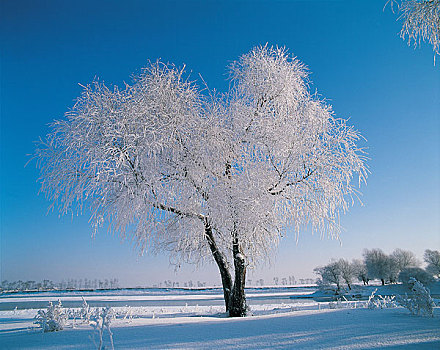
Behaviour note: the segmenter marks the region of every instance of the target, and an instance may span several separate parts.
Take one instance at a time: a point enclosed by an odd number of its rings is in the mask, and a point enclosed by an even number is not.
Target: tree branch
[[[270,188],[269,187],[268,192],[272,195],[278,195],[282,193],[287,189],[285,188],[296,185],[302,182],[308,178],[315,173],[316,169],[314,170],[308,169],[307,173],[299,179],[295,181],[287,183],[281,189],[277,190],[276,189],[280,183],[281,182],[279,182]]]

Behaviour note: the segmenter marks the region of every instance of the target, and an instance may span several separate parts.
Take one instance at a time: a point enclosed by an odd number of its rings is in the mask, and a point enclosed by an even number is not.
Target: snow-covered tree
[[[357,266],[344,259],[340,259],[336,261],[332,261],[328,264],[322,267],[318,267],[313,270],[321,279],[320,283],[324,285],[332,284],[336,284],[336,292],[339,292],[343,283],[347,285],[348,289],[351,290],[353,282],[357,279]]]
[[[363,282],[364,285],[368,285],[369,280],[367,267],[366,267],[365,263],[358,259],[354,259],[352,262],[352,265],[356,273],[356,276],[358,280]]]
[[[184,261],[202,262],[211,256],[219,267],[226,306],[231,316],[246,315],[246,302],[244,292],[246,268],[272,256],[273,251],[286,230],[292,228],[297,232],[307,224],[333,237],[339,233],[339,215],[348,209],[357,193],[351,179],[356,175],[361,183],[366,178],[365,157],[358,145],[360,134],[344,120],[336,118],[330,106],[309,91],[308,71],[301,62],[282,49],[265,46],[255,48],[230,66],[231,85],[228,93],[221,95],[192,83],[183,69],[160,62],[152,63],[124,89],[108,87],[97,81],[86,87],[64,119],[52,123],[52,132],[37,146],[36,155],[41,172],[41,190],[62,213],[79,212],[90,207],[92,223],[96,229],[106,223],[109,229],[124,236],[133,235],[141,250],[153,249],[170,251],[174,257]]]
[[[333,261],[328,264],[324,266],[315,268],[314,271],[319,276],[321,280],[319,282],[324,285],[332,284],[336,285],[336,293],[339,294],[343,280],[341,273],[340,265],[338,261]]]
[[[356,266],[348,261],[344,259],[339,259],[337,263],[338,263],[341,276],[342,279],[350,290],[354,281],[357,279],[357,273]]]
[[[434,65],[435,63],[436,55],[440,54],[439,48],[440,42],[440,0],[404,0],[400,2],[396,0],[388,0],[386,4],[390,3],[393,10],[393,4],[396,4],[400,13],[399,19],[403,20],[403,24],[400,35],[403,40],[407,40],[408,45],[420,46],[421,41],[428,42],[432,45],[434,54]]]
[[[395,249],[389,257],[390,261],[388,262],[390,263],[388,280],[393,283],[397,282],[400,272],[406,269],[420,267],[420,263],[416,257],[411,251],[407,251],[400,249]]]
[[[424,253],[424,260],[427,264],[426,270],[434,276],[438,278],[440,278],[440,252],[436,250],[431,250],[427,249]]]
[[[395,249],[391,255],[391,257],[396,265],[398,270],[401,271],[404,269],[409,268],[419,267],[420,263],[416,257],[411,251],[407,251],[400,249]]]
[[[368,275],[371,278],[375,278],[381,280],[383,286],[395,273],[395,267],[393,262],[391,258],[380,249],[372,249],[370,250],[365,250],[363,255],[366,267],[367,267]]]

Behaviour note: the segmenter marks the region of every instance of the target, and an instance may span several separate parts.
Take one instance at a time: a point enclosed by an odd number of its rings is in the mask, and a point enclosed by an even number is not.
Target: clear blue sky
[[[385,1],[172,1],[43,1],[2,0],[0,9],[1,81],[1,280],[30,280],[78,278],[118,278],[124,285],[151,285],[167,279],[220,282],[214,265],[198,268],[188,265],[176,273],[165,256],[139,256],[129,241],[121,243],[118,237],[103,230],[92,240],[87,213],[81,217],[59,217],[57,213],[46,214],[49,203],[38,192],[36,163],[23,167],[34,149],[34,141],[48,133],[47,123],[62,117],[82,90],[77,83],[86,84],[97,77],[109,84],[122,84],[151,60],[161,59],[179,65],[186,64],[196,78],[201,74],[211,87],[223,91],[227,89],[226,65],[256,45],[267,43],[286,47],[310,68],[314,88],[332,104],[337,115],[351,120],[367,139],[371,173],[367,185],[362,188],[364,206],[356,205],[341,221],[345,229],[341,236],[342,244],[303,231],[297,245],[293,234],[282,242],[278,254],[271,265],[257,269],[250,278],[263,277],[268,282],[275,276],[313,277],[313,268],[334,258],[360,258],[364,248],[379,247],[389,252],[398,247],[411,250],[421,257],[425,248],[440,249],[440,62],[434,67],[431,47],[426,44],[415,50],[399,39],[400,24],[389,8],[382,12]]]

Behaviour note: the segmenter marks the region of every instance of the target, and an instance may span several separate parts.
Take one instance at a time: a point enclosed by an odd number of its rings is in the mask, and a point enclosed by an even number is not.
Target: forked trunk
[[[205,235],[207,239],[209,247],[213,255],[214,259],[218,266],[221,277],[224,295],[226,310],[228,313],[230,310],[230,298],[232,286],[232,278],[230,273],[228,269],[226,258],[224,256],[219,250],[217,246],[212,232],[212,228],[208,221],[205,221]]]
[[[239,243],[237,238],[235,236],[233,243],[233,250],[234,262],[235,274],[234,285],[230,296],[229,307],[229,317],[241,317],[246,316],[247,312],[247,307],[245,293],[245,284],[246,272],[245,257],[240,251]]]
[[[209,222],[205,220],[205,236],[208,242],[209,247],[220,272],[224,295],[226,310],[229,314],[230,317],[241,317],[246,316],[247,311],[247,307],[245,293],[245,288],[246,268],[244,255],[240,251],[238,241],[235,237],[233,244],[233,250],[234,262],[235,278],[233,283],[231,275],[228,269],[227,261],[224,255],[218,248],[213,235],[212,228]]]
[[[230,295],[229,308],[229,317],[242,317],[246,316],[247,312],[247,308],[245,292],[245,287],[246,269],[244,255],[240,254],[235,255],[234,258],[235,276],[234,285],[232,291]]]

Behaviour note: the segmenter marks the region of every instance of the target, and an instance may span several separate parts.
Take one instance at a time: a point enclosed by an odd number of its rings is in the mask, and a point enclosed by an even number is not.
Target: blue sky
[[[297,245],[293,234],[282,242],[278,253],[270,265],[264,265],[249,275],[253,279],[261,277],[268,281],[274,276],[313,277],[313,268],[334,258],[361,257],[363,249],[379,247],[389,253],[396,248],[410,249],[420,257],[425,249],[440,249],[440,67],[433,65],[432,49],[426,44],[415,50],[399,38],[400,24],[389,8],[383,11],[384,1],[154,1],[36,1],[6,0],[1,2],[0,14],[1,76],[1,193],[1,280],[28,280],[80,278],[118,278],[124,285],[152,285],[166,279],[204,281],[219,284],[219,277],[214,265],[203,267],[186,266],[176,272],[169,264],[167,256],[139,256],[129,241],[121,242],[118,237],[103,230],[92,240],[87,213],[81,217],[59,217],[57,212],[46,213],[49,203],[38,192],[38,172],[33,162],[24,167],[34,149],[34,141],[48,133],[48,123],[63,116],[82,89],[77,83],[87,84],[97,77],[109,84],[122,84],[151,60],[161,59],[179,65],[186,64],[195,79],[201,74],[210,87],[223,91],[228,88],[226,66],[256,45],[267,43],[286,47],[310,68],[314,89],[332,105],[337,115],[346,118],[366,137],[371,171],[367,186],[362,187],[364,206],[357,204],[342,219],[342,244],[303,231]]]

